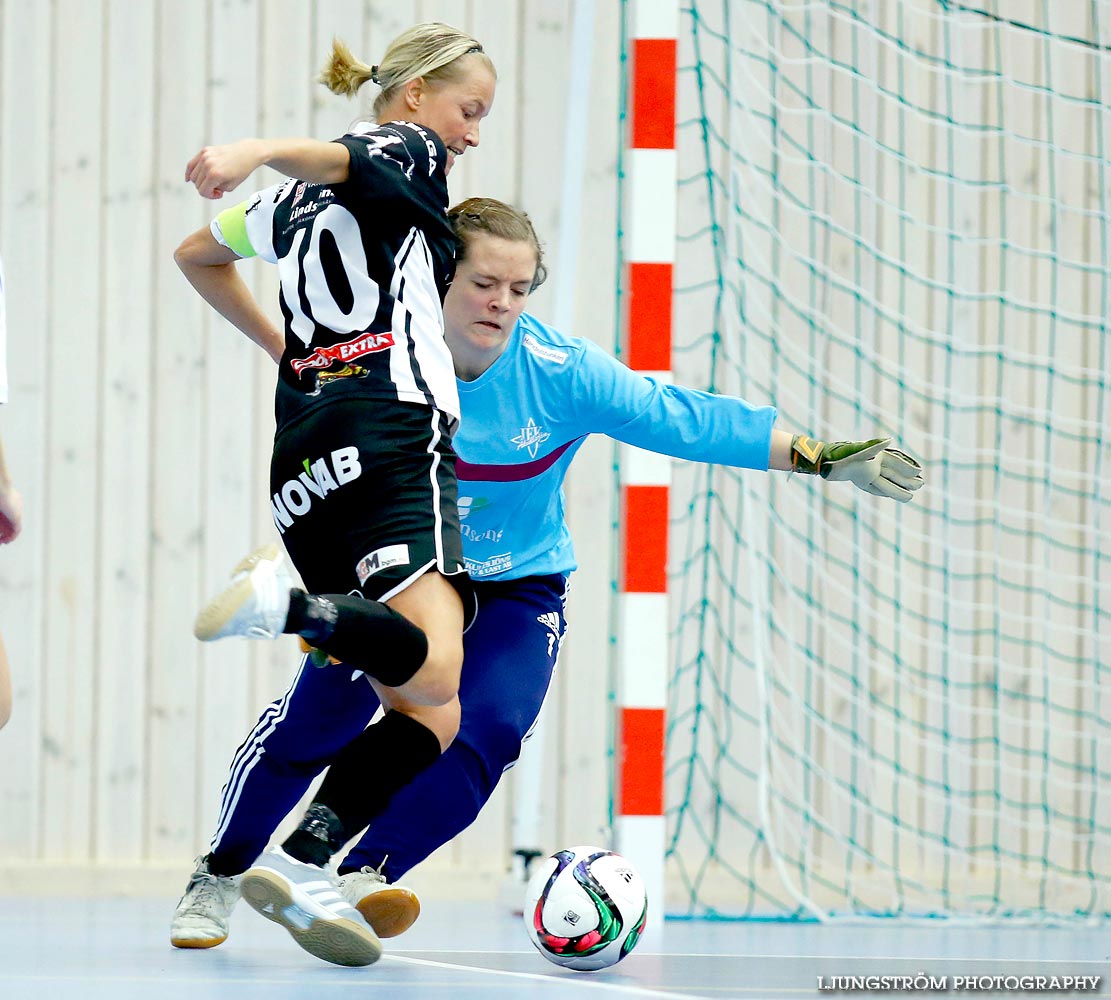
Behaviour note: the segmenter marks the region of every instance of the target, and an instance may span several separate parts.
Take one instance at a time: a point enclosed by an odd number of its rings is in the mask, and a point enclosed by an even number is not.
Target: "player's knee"
[[[420,691],[420,699],[423,703],[431,705],[445,705],[457,698],[463,657],[461,643],[449,642],[430,643],[428,656],[414,678]]]
[[[443,706],[451,702],[458,694],[458,671],[435,664],[426,662],[418,677],[423,702],[430,705]]]

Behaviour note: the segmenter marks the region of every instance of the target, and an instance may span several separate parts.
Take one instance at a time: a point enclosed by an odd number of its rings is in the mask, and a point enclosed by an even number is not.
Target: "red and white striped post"
[[[618,687],[616,849],[632,861],[644,878],[649,900],[650,931],[660,933],[665,906],[664,739],[669,662],[667,582],[669,459],[623,445],[620,454],[621,508],[621,557],[617,658]],[[630,20],[629,126],[625,176],[625,264],[624,360],[632,369],[665,381],[671,381],[672,286],[675,251],[677,165],[675,148],[676,54],[679,17],[677,0],[633,0],[626,6]]]

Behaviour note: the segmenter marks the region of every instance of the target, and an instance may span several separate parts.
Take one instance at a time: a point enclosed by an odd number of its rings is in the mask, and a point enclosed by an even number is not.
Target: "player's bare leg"
[[[440,705],[448,703],[457,696],[463,654],[464,607],[459,593],[446,578],[436,571],[425,574],[386,602],[389,607],[403,616],[424,632],[428,643],[428,653],[424,663],[409,681],[393,688],[409,705]],[[441,741],[445,750],[450,741]]]
[[[12,693],[8,661],[2,635],[0,635],[0,729],[10,720],[12,708]]]

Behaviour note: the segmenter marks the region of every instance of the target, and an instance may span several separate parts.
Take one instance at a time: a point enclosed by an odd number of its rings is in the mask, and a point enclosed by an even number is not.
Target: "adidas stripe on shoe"
[[[295,860],[278,847],[264,853],[243,876],[240,887],[242,895],[251,907],[268,919],[283,926],[304,950],[325,961],[344,966],[363,966],[373,964],[381,956],[382,948],[377,935],[356,910],[343,899],[336,884],[323,868]]]

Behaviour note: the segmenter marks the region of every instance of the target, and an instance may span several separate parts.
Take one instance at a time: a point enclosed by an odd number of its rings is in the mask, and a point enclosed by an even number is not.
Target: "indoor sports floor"
[[[241,905],[234,913],[229,941],[210,951],[178,951],[168,944],[168,922],[176,899],[17,897],[0,897],[0,1000],[51,1000],[62,995],[87,1000],[293,1000],[359,997],[483,1000],[530,998],[780,998],[830,996],[817,988],[820,975],[828,985],[834,976],[948,976],[948,995],[1015,996],[1022,993],[953,989],[953,976],[1102,976],[1097,994],[1111,995],[1111,936],[1106,929],[1079,927],[1040,928],[878,924],[825,926],[799,923],[668,921],[660,945],[640,950],[614,969],[594,974],[572,973],[551,966],[532,950],[519,920],[494,903],[427,902],[420,921],[403,937],[386,942],[387,953],[377,965],[357,970],[330,966],[299,950],[282,930]]]

